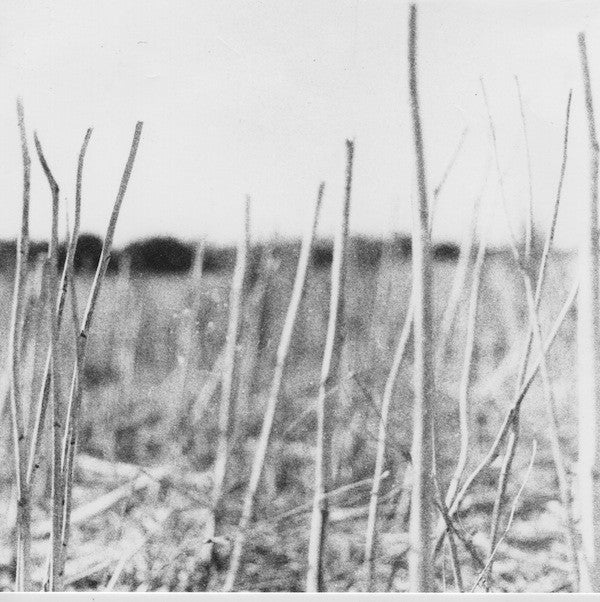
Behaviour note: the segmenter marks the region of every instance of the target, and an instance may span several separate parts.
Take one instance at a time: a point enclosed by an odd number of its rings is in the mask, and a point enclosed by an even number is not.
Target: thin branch
[[[242,513],[233,546],[229,569],[223,589],[227,592],[233,589],[240,565],[242,551],[246,535],[252,516],[254,500],[262,472],[275,412],[283,377],[284,370],[300,302],[304,291],[310,256],[310,251],[314,238],[320,208],[324,190],[324,183],[321,183],[312,214],[311,221],[303,239],[291,298],[287,311],[278,348],[276,366],[269,396],[265,410],[261,432],[253,460],[250,478],[244,501]]]
[[[58,281],[57,277],[58,263],[57,257],[58,245],[59,187],[45,158],[42,147],[36,132],[34,132],[34,140],[37,153],[43,171],[48,181],[52,198],[52,217],[50,243],[48,249],[48,256],[49,276],[47,280],[49,305],[50,337],[49,354],[51,358],[50,371],[52,410],[52,482],[51,489],[52,511],[52,519],[49,587],[49,591],[59,591],[63,590],[62,579],[58,578],[57,570],[60,565],[63,507],[63,494],[64,484],[61,463],[62,415],[61,417],[58,351],[58,327],[56,315]]]
[[[486,241],[485,228],[483,226],[481,230],[479,247],[473,271],[466,330],[466,340],[463,367],[459,388],[460,450],[456,468],[447,491],[445,499],[445,506],[452,503],[465,469],[467,461],[469,448],[469,411],[468,396],[473,365],[473,355],[475,343],[475,332],[479,301],[479,297],[484,263],[486,252]]]
[[[555,231],[557,215],[561,194],[557,194],[554,212],[542,259],[538,281],[535,294],[533,288],[531,274],[528,266],[519,261],[519,255],[514,239],[510,238],[511,248],[524,284],[530,321],[531,331],[522,365],[523,369],[526,365],[529,357],[531,342],[533,337],[540,353],[543,349],[542,336],[538,313],[541,299],[541,293],[547,262]],[[498,491],[493,510],[490,544],[492,549],[495,545],[498,532],[502,506],[519,435],[519,409],[513,416],[509,431],[509,439],[499,480]],[[540,369],[544,391],[544,397],[551,416],[554,416],[554,405],[548,369],[544,358],[543,353]],[[488,115],[496,159],[497,167],[499,163],[495,142],[493,122],[488,106]],[[557,472],[565,471],[560,457],[556,467]],[[570,107],[570,96],[567,108],[567,122],[566,131],[568,135],[568,122]],[[488,567],[488,576],[486,580],[488,584],[493,562],[493,558]],[[521,370],[517,384],[517,392],[521,382],[523,371]],[[501,189],[503,189],[502,181],[499,173]],[[554,445],[559,449],[559,444],[557,440]],[[503,203],[506,199],[502,195]]]
[[[579,418],[578,451],[579,500],[583,551],[587,566],[582,590],[600,592],[600,487],[597,476],[600,471],[600,457],[598,439],[600,431],[600,286],[598,278],[600,263],[598,192],[600,149],[597,135],[592,93],[592,87],[587,54],[585,32],[578,36],[588,128],[589,146],[589,175],[590,189],[588,201],[583,204],[585,224],[580,244],[581,293],[578,310]]]
[[[344,297],[343,293],[346,279],[348,226],[349,220],[354,148],[354,141],[346,140],[347,159],[345,197],[335,239],[331,272],[331,285],[329,314],[325,347],[322,364],[316,408],[317,420],[315,467],[315,484],[309,542],[306,592],[324,591],[323,558],[323,550],[326,536],[329,507],[326,495],[331,485],[331,441],[333,433],[331,410],[326,407],[326,391],[330,383],[337,379],[340,369],[341,355],[345,340]]]
[[[65,476],[65,490],[69,496],[65,502],[65,507],[70,508],[70,502],[69,498],[72,494],[73,463],[77,438],[77,426],[81,401],[81,388],[80,371],[83,367],[85,362],[86,345],[97,302],[110,260],[112,244],[122,202],[124,198],[132,171],[143,127],[143,123],[139,121],[136,125],[130,151],[110,218],[99,261],[86,308],[83,316],[78,339],[76,363],[72,374],[62,450],[62,469]],[[68,543],[69,516],[65,516],[63,523],[63,534],[62,543],[65,556]]]
[[[235,361],[242,311],[244,278],[246,274],[250,240],[250,197],[245,198],[243,227],[238,244],[233,278],[231,286],[229,302],[229,320],[224,351],[223,369],[221,375],[221,397],[219,411],[217,446],[213,474],[212,505],[204,534],[206,548],[203,553],[207,559],[211,559],[213,555],[214,539],[217,527],[217,513],[223,492],[226,474],[227,463],[231,444],[230,440],[231,430],[230,417]]]
[[[408,53],[410,101],[415,152],[419,200],[414,206],[413,233],[413,287],[415,302],[414,329],[414,391],[413,466],[414,470],[410,526],[409,578],[411,591],[433,591],[435,584],[430,558],[433,489],[431,476],[432,460],[432,434],[434,403],[434,380],[432,306],[432,254],[428,226],[428,201],[423,142],[417,84],[417,9],[415,4],[410,4]]]
[[[60,331],[69,282],[73,280],[74,261],[80,228],[81,212],[81,196],[84,160],[90,138],[93,130],[88,128],[79,154],[76,180],[75,201],[74,223],[68,246],[60,284],[60,291],[56,313],[57,326]],[[42,385],[36,409],[36,417],[33,430],[28,457],[27,476],[27,482],[31,486],[36,472],[39,467],[39,454],[41,441],[45,420],[45,415],[50,394],[51,378],[51,365],[52,357],[50,349],[47,354]]]
[[[7,357],[11,367],[11,408],[17,502],[17,552],[16,591],[29,591],[31,587],[31,569],[30,564],[31,542],[31,505],[26,476],[26,435],[23,422],[23,402],[20,389],[19,351],[21,344],[22,321],[24,294],[26,290],[29,243],[30,170],[31,161],[28,149],[22,101],[19,97],[17,104],[18,123],[20,135],[23,166],[23,187],[21,229],[17,244],[17,252],[10,327]]]

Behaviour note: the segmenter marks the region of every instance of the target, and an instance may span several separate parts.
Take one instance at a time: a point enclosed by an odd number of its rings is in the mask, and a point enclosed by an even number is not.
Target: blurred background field
[[[72,544],[66,570],[69,589],[144,591],[198,591],[219,580],[227,565],[229,541],[225,538],[216,547],[218,573],[209,576],[199,558],[217,435],[219,371],[228,318],[228,300],[235,250],[206,248],[201,279],[194,263],[194,246],[168,239],[160,244],[137,243],[115,254],[92,331],[84,376],[84,404],[79,443],[80,457],[75,476]],[[330,592],[359,589],[370,484],[374,466],[380,399],[410,298],[411,276],[410,243],[401,237],[385,240],[351,238],[346,288],[347,338],[343,353],[342,401],[336,405],[333,451],[335,481],[326,558],[326,575]],[[304,591],[314,463],[315,403],[328,314],[331,242],[317,241],[287,363],[273,431],[238,584],[239,590]],[[224,536],[235,531],[275,362],[275,354],[291,292],[299,244],[280,240],[254,246],[244,288],[242,328],[237,349],[231,452],[220,516]],[[536,381],[526,397],[521,416],[522,438],[508,492],[512,500],[522,481],[535,437],[539,446],[536,461],[519,503],[513,526],[497,555],[495,584],[498,591],[570,591],[571,582],[541,389]],[[469,390],[471,443],[468,471],[485,455],[512,400],[528,319],[522,282],[509,252],[491,248],[486,255],[475,335],[472,384]],[[410,456],[412,413],[412,352],[409,346],[393,398],[383,484],[375,578],[378,591],[407,590],[407,550],[408,490],[405,478]],[[457,398],[465,344],[465,331],[470,269],[448,344],[436,371],[438,473],[445,488],[455,467],[459,446]],[[571,470],[576,451],[575,309],[571,310],[548,356],[564,455]],[[496,462],[486,469],[466,498],[458,520],[483,556],[500,465]],[[574,255],[554,250],[539,312],[544,335],[560,310],[574,277]],[[0,528],[0,588],[7,589],[14,578],[14,502],[10,461],[0,467],[2,512],[6,517]],[[438,244],[434,272],[436,333],[442,318],[457,265],[458,247]],[[40,581],[48,542],[44,524],[48,509],[38,507],[34,514],[34,556]],[[76,285],[80,315],[92,280],[94,261],[80,252]],[[33,368],[31,390],[35,399],[40,386],[45,348],[39,341],[36,348],[23,347],[22,358]],[[0,286],[0,324],[7,328],[12,290],[12,269],[5,265]],[[62,325],[64,352],[61,386],[67,389],[73,352],[68,349],[72,319]],[[27,311],[33,323],[37,317],[41,271],[34,269]],[[476,577],[480,568],[463,547],[458,546],[465,576]],[[44,466],[37,484],[37,500],[48,500],[50,466]],[[8,407],[4,408],[1,425],[4,458],[10,453]],[[447,549],[437,567],[441,585],[451,573]]]

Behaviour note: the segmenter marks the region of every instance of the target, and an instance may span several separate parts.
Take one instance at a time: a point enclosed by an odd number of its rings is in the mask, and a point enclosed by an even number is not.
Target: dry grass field
[[[75,474],[73,524],[66,574],[66,586],[77,590],[190,591],[218,588],[227,570],[230,541],[236,529],[275,363],[276,349],[292,287],[297,248],[293,245],[245,281],[241,332],[236,352],[230,454],[225,483],[213,569],[209,573],[201,554],[218,430],[219,380],[227,322],[231,271],[204,274],[197,289],[194,272],[158,276],[128,271],[124,259],[119,272],[110,276],[101,297],[85,370],[79,459]],[[384,246],[382,256],[351,261],[346,286],[347,335],[340,381],[331,386],[344,392],[334,410],[333,475],[329,533],[325,550],[325,573],[328,591],[360,591],[369,495],[375,462],[380,400],[407,309],[411,279],[411,258]],[[315,403],[326,331],[330,267],[312,262],[295,329],[267,455],[236,589],[264,591],[304,591],[315,450]],[[573,585],[541,391],[537,379],[524,401],[521,416],[521,439],[507,493],[512,501],[524,478],[534,438],[540,449],[517,505],[513,523],[495,558],[494,591],[570,591]],[[528,320],[524,293],[510,254],[489,250],[483,271],[469,394],[471,443],[467,471],[473,469],[486,453],[511,402]],[[406,475],[410,460],[412,412],[411,350],[409,346],[392,399],[374,566],[374,591],[402,591],[408,589],[406,556],[409,501]],[[436,369],[438,476],[444,491],[455,468],[459,445],[458,392],[465,341],[469,277],[459,302],[448,347]],[[575,378],[575,310],[570,311],[548,356],[559,419],[560,438],[569,471],[573,468],[576,451]],[[498,459],[480,475],[460,507],[459,523],[484,559],[500,464]],[[545,335],[557,316],[573,280],[573,256],[553,253],[539,314]],[[40,469],[33,518],[34,581],[41,584],[48,545],[50,463],[46,460]],[[2,508],[0,586],[7,590],[15,578],[12,464],[5,462],[2,469]],[[435,320],[441,322],[458,262],[439,258],[434,266]],[[444,545],[436,563],[438,587],[454,590],[448,549]],[[32,391],[39,390],[45,349],[39,342],[35,350],[24,349],[24,359],[34,365]],[[461,544],[457,546],[465,582],[471,582],[481,569],[473,555]],[[0,289],[0,324],[8,324],[11,288],[7,275]],[[68,387],[70,319],[63,326],[63,387]],[[92,280],[83,274],[76,279],[80,312]],[[4,454],[9,454],[8,413],[2,419]],[[35,315],[37,298],[32,294],[29,310]]]

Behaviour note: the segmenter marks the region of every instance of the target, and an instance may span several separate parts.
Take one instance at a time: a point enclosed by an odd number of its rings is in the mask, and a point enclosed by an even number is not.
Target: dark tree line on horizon
[[[122,248],[113,251],[108,272],[116,272],[121,257],[127,255],[131,262],[131,268],[134,273],[163,274],[187,273],[192,267],[197,249],[197,243],[183,241],[171,236],[154,236],[134,241]],[[390,244],[393,255],[399,258],[411,258],[412,242],[409,235],[398,234],[389,239],[358,235],[351,238],[349,244],[356,266],[365,269],[375,268],[379,264],[386,244]],[[92,272],[97,264],[103,243],[99,236],[90,233],[80,235],[74,262],[75,270],[80,273]],[[220,245],[209,242],[204,249],[203,270],[207,273],[217,273],[232,270],[235,260],[235,247],[231,245]],[[295,256],[299,248],[299,241],[281,239],[274,242],[260,242],[253,245],[250,257],[251,265],[258,264],[264,252],[271,252],[274,256],[284,260]],[[317,269],[329,269],[333,254],[333,241],[329,239],[316,240],[311,253],[311,265]],[[0,240],[0,271],[8,273],[13,271],[16,248],[16,241]],[[459,244],[446,241],[434,244],[434,258],[439,261],[457,261],[460,251]],[[47,241],[31,241],[29,251],[30,262],[47,253]],[[63,264],[66,253],[66,246],[62,243],[59,250],[59,265]],[[495,252],[504,252],[500,248]]]

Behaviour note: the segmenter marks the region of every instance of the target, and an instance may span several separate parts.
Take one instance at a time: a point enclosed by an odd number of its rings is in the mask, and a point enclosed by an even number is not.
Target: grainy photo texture
[[[600,7],[591,1],[450,3],[354,0],[282,2],[272,0],[105,2],[4,2],[0,8],[0,137],[0,333],[0,591],[185,592],[600,592],[600,246],[599,199]]]

